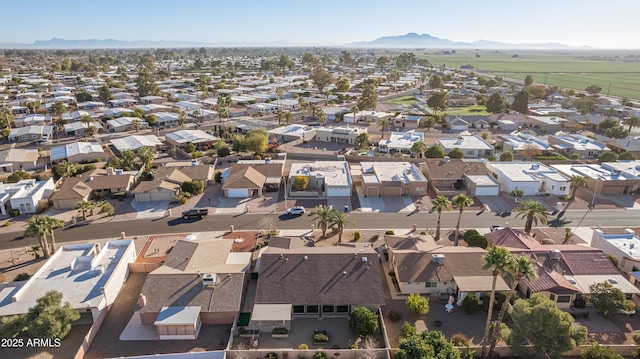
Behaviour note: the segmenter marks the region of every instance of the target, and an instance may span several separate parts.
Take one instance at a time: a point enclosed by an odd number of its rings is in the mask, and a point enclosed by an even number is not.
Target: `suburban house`
[[[114,302],[125,282],[129,272],[128,264],[134,262],[136,257],[135,246],[133,240],[111,240],[101,247],[98,243],[82,244],[70,244],[61,246],[44,264],[38,271],[25,282],[9,282],[0,293],[0,317],[27,313],[29,308],[35,306],[38,298],[42,297],[49,291],[55,290],[63,294],[62,302],[68,302],[72,308],[78,310],[83,318],[94,326],[91,331],[97,331],[109,308]]]
[[[0,151],[0,168],[3,173],[10,173],[16,171],[34,171],[36,168],[39,155],[38,149],[27,149],[11,148],[9,149]]]
[[[48,205],[47,200],[55,190],[55,184],[52,177],[46,181],[37,181],[34,179],[27,179],[14,183],[0,184],[0,210],[3,215],[7,215],[9,209],[17,209],[23,214],[36,213],[42,200],[43,205]]]
[[[135,181],[135,177],[132,173],[119,171],[109,167],[105,169],[99,169],[72,177],[66,178],[58,191],[55,192],[51,198],[54,209],[75,209],[78,203],[90,199],[92,193],[100,194],[104,195],[114,193],[126,192],[130,190]]]
[[[149,124],[145,121],[136,117],[120,117],[106,121],[106,127],[109,132],[125,132],[136,128],[137,127],[140,129],[149,127]]]
[[[103,129],[102,125],[96,121],[88,123],[77,121],[79,122],[73,122],[62,125],[67,136],[84,136],[86,130],[90,127],[95,127],[98,131]]]
[[[180,109],[181,111],[185,112],[190,111],[197,110],[201,108],[201,105],[195,102],[185,101],[179,101],[173,104],[173,105]]]
[[[414,130],[419,128],[420,121],[422,117],[418,115],[413,115],[403,114],[393,119],[393,127],[400,129],[400,128],[405,129],[414,129]]]
[[[483,269],[484,262],[483,257],[487,250],[478,247],[446,246],[437,244],[431,236],[390,236],[386,235],[385,241],[388,252],[389,264],[397,279],[400,292],[404,294],[410,294],[415,293],[426,294],[439,299],[448,299],[450,295],[456,297],[456,305],[461,305],[465,297],[470,294],[474,294],[481,300],[491,292],[493,278],[492,271],[488,269]],[[499,276],[496,283],[496,291],[508,291],[509,287],[503,278]]]
[[[535,116],[529,115],[531,116],[527,116],[529,119],[532,127],[537,127],[551,133],[554,133],[562,129],[564,123],[568,122],[568,120],[560,117],[550,116]]]
[[[421,196],[426,195],[427,191],[428,182],[426,178],[415,164],[406,162],[360,162],[359,165],[351,165],[351,172],[354,184],[361,186],[363,193],[365,197],[382,197],[405,196]]]
[[[275,143],[282,144],[294,141],[308,141],[313,140],[316,135],[316,130],[319,128],[304,125],[296,124],[289,125],[275,128],[268,131],[269,143],[273,144]]]
[[[347,124],[345,125],[336,125],[316,128],[316,132],[315,137],[317,141],[324,142],[330,142],[344,144],[349,144],[353,145],[356,143],[356,139],[359,135],[368,131],[366,127],[355,127]]]
[[[553,168],[538,162],[488,162],[487,166],[492,176],[497,179],[500,184],[500,192],[505,192],[509,193],[515,190],[522,190],[526,196],[548,193],[552,195],[561,196],[567,196],[570,191],[569,178],[563,175]]]
[[[640,156],[640,136],[630,136],[620,139],[613,139],[606,142],[607,147],[608,147],[612,150],[617,153],[625,152],[629,152],[637,156]]]
[[[161,104],[167,100],[166,97],[159,96],[155,96],[149,95],[150,96],[145,96],[140,98],[140,102],[143,104]]]
[[[489,174],[485,162],[460,159],[451,159],[446,157],[442,159],[425,159],[426,165],[420,165],[421,168],[426,175],[430,185],[437,195],[453,196],[462,193],[467,194],[468,192],[471,196],[490,195],[494,195],[498,193],[498,183]]]
[[[316,161],[312,163],[292,163],[290,169],[289,176],[286,182],[286,189],[291,197],[347,197],[351,196],[351,191],[352,181],[349,168],[348,163],[344,161]],[[307,177],[308,183],[306,189],[296,188],[294,185],[296,177]]]
[[[318,247],[308,246],[306,241],[300,238],[277,238],[272,238],[269,246],[261,253],[255,268],[257,279],[256,293],[250,325],[264,331],[271,331],[274,326],[291,329],[291,321],[296,318],[348,317],[352,309],[359,306],[365,306],[372,310],[377,311],[384,301],[380,262],[377,254],[369,244],[342,245],[330,247]]]
[[[618,267],[625,273],[630,275],[636,287],[640,286],[640,282],[638,274],[640,274],[640,239],[632,229],[626,229],[622,232],[610,233],[613,231],[608,229],[606,234],[602,229],[594,229],[590,246],[600,249],[607,254],[612,256],[618,260]]]
[[[102,146],[97,142],[75,142],[64,145],[52,147],[50,153],[50,161],[53,163],[57,163],[58,161],[65,160],[72,163],[79,163],[83,161],[93,161],[97,159],[104,160],[106,159],[106,155]]]
[[[211,147],[217,138],[213,136],[208,133],[201,130],[180,130],[165,134],[165,139],[168,144],[173,145],[177,147],[182,148],[189,143],[193,144],[198,148]]]
[[[141,110],[146,115],[152,114],[154,113],[170,111],[171,107],[159,104],[145,104],[141,105],[136,105],[135,108]]]
[[[525,133],[517,133],[509,135],[503,135],[499,136],[499,141],[503,152],[511,152],[514,156],[514,158],[532,158],[538,155],[546,155],[550,150],[550,146],[548,142],[533,135]]]
[[[383,119],[389,119],[394,115],[388,112],[366,111],[358,111],[354,121],[354,112],[348,113],[343,114],[343,122],[348,123],[356,123],[363,122],[376,123]]]
[[[189,181],[199,180],[203,182],[206,187],[214,174],[214,166],[206,165],[196,165],[192,166],[170,166],[160,167],[155,171],[153,180],[140,182],[132,192],[138,202],[159,201],[171,201],[174,197],[180,193],[182,184]]]
[[[509,227],[485,234],[487,238],[494,246],[503,246],[513,254],[520,256],[526,256],[534,261],[538,277],[530,281],[524,280],[518,286],[519,290],[527,297],[535,293],[541,293],[556,303],[559,308],[569,308],[575,299],[580,298],[585,294],[589,294],[589,286],[596,283],[608,282],[628,295],[640,293],[638,289],[627,280],[613,264],[601,249],[575,244],[542,244],[525,232]]]
[[[523,128],[527,128],[531,126],[529,119],[526,115],[522,114],[504,114],[493,114],[488,116],[486,120],[490,123],[497,123],[500,128],[505,131],[510,131]],[[512,123],[517,127],[514,129]],[[502,128],[502,126],[506,126],[508,128]]]
[[[248,198],[256,196],[261,198],[263,191],[270,192],[274,192],[278,191],[282,179],[284,167],[283,163],[272,163],[269,159],[259,164],[234,164],[229,168],[225,169],[222,174],[222,189],[225,196],[229,198]]]
[[[217,111],[215,111],[204,109],[193,109],[195,110],[187,111],[186,114],[191,121],[203,122],[204,121],[212,121],[218,119],[219,116]]]
[[[602,165],[594,164],[555,165],[551,166],[567,177],[577,176],[587,178],[587,188],[599,194],[611,195],[628,194],[637,190],[640,183],[640,174],[635,174],[609,167],[605,167],[604,162]]]
[[[255,103],[247,105],[247,111],[249,115],[257,116],[266,115],[272,115],[278,112],[279,108],[277,104],[271,103],[266,103],[258,102],[260,103]]]
[[[578,154],[580,159],[591,159],[599,157],[602,152],[606,150],[606,145],[601,142],[585,136],[576,134],[570,134],[563,136],[553,135],[549,135],[547,140],[550,146],[558,153],[567,157],[573,154]]]
[[[159,113],[155,113],[155,114],[157,121],[157,126],[162,127],[174,127],[180,124],[181,120],[180,121],[180,117],[177,113],[169,112],[157,112]]]
[[[131,150],[135,151],[142,147],[151,147],[157,150],[164,145],[155,135],[132,135],[127,137],[111,139],[111,143],[120,154],[125,150]]]
[[[437,139],[436,143],[447,155],[456,147],[464,153],[464,158],[488,157],[493,155],[494,147],[479,136],[464,136],[460,135],[455,138],[441,138]]]
[[[250,268],[252,252],[242,252],[234,250],[234,239],[214,239],[202,233],[189,235],[188,239],[178,240],[163,265],[149,273],[142,288],[140,298],[141,308],[133,314],[139,316],[142,325],[154,326],[159,340],[196,340],[202,325],[222,324],[231,325],[237,320],[240,312],[244,289],[247,281],[246,272]]]
[[[389,153],[394,154],[392,153],[400,152],[408,154],[412,152],[411,149],[414,143],[419,142],[424,142],[424,132],[416,132],[412,130],[405,132],[391,132],[388,139],[381,139],[378,143],[378,148],[380,152]]]
[[[47,141],[50,139],[53,132],[53,126],[46,126],[32,125],[26,127],[16,128],[12,129],[8,137],[9,142],[22,142],[43,141]]]
[[[325,113],[327,120],[327,122],[332,122],[336,120],[339,116],[339,115],[343,115],[351,111],[347,108],[341,107],[326,107],[328,108],[324,108],[321,110]]]
[[[490,126],[486,116],[464,116],[452,115],[446,117],[445,122],[450,130],[455,131],[465,131],[473,128],[478,129],[488,129]]]
[[[16,118],[14,123],[15,127],[26,127],[34,125],[44,126],[45,125],[50,125],[52,122],[52,116],[48,115],[37,114],[33,114],[24,117]]]

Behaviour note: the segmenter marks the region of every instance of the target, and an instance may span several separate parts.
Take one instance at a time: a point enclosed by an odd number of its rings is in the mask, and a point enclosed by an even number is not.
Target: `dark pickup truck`
[[[195,208],[182,212],[182,217],[183,219],[194,218],[198,218],[202,219],[204,216],[208,215],[208,209],[204,208]]]

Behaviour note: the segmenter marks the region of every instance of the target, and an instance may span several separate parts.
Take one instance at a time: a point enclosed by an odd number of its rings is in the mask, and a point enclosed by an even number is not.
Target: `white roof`
[[[50,157],[51,161],[55,161],[63,159],[80,154],[103,154],[104,151],[101,145],[97,142],[75,142],[65,145],[52,147]]]
[[[254,304],[252,313],[251,318],[252,321],[287,321],[291,320],[292,304]]]
[[[30,126],[12,129],[8,137],[14,137],[26,135],[51,135],[53,127],[51,126],[45,126],[34,125]]]
[[[284,126],[269,130],[268,133],[271,134],[275,134],[286,135],[290,136],[295,135],[301,137],[306,133],[317,130],[315,128],[308,126],[296,124],[291,124],[293,125]]]
[[[624,294],[640,293],[640,290],[632,284],[622,275],[576,275],[572,276],[566,275],[567,280],[572,278],[576,283],[575,286],[580,289],[581,292],[585,294],[590,294],[589,287],[590,285],[599,283],[608,282],[614,287],[620,289]]]
[[[420,132],[409,131],[407,132],[392,132],[389,139],[379,141],[379,145],[390,149],[403,150],[410,150],[412,146],[415,142],[424,142],[424,133]]]
[[[363,182],[368,183],[399,182],[406,184],[414,182],[422,181],[426,183],[427,179],[414,164],[406,162],[361,162],[362,174]]]
[[[348,165],[346,161],[318,161],[311,163],[291,163],[290,178],[293,178],[299,175],[314,177],[323,177],[327,185],[342,186],[350,186],[352,182]]]
[[[459,148],[461,150],[494,150],[493,146],[488,143],[479,136],[459,136],[456,138],[439,138],[437,141],[438,145],[442,148],[447,152],[455,148]]]
[[[153,325],[193,325],[197,323],[200,314],[201,308],[200,306],[163,306],[161,309]]]
[[[122,152],[124,150],[136,150],[139,148],[147,146],[152,147],[161,146],[162,142],[154,135],[133,135],[122,138],[114,139],[111,140],[112,145],[114,145],[118,151]]]
[[[170,139],[179,144],[193,143],[212,142],[217,140],[217,138],[201,130],[179,130],[174,132],[166,134],[165,138]]]
[[[598,180],[610,180],[621,181],[634,179],[637,180],[638,176],[628,174],[623,172],[617,173],[615,169],[608,169],[596,164],[577,164],[573,165],[551,165],[560,172],[568,176],[574,176],[586,177]]]
[[[115,128],[120,127],[124,127],[132,125],[134,120],[138,120],[142,121],[142,120],[136,117],[121,117],[113,119],[107,121],[107,124],[111,127]]]
[[[74,122],[62,125],[64,126],[65,133],[66,132],[81,130],[86,129],[89,127],[95,127],[99,129],[103,128],[101,124],[95,121],[90,123],[80,122]]]
[[[562,175],[555,169],[538,162],[489,162],[487,164],[489,168],[504,175],[515,182],[522,182],[539,181],[542,179],[547,178],[561,182],[568,182],[568,178]]]
[[[640,238],[632,232],[625,233],[619,234],[604,234],[595,232],[594,235],[598,235],[602,239],[606,241],[617,248],[622,252],[623,252],[625,257],[627,256],[632,258],[638,260],[640,259]]]

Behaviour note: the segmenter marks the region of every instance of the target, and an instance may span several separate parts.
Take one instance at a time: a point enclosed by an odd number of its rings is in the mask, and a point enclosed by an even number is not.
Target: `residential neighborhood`
[[[439,335],[453,357],[578,356],[598,343],[627,358],[637,352],[640,333],[640,256],[639,247],[640,181],[638,99],[620,99],[598,91],[548,86],[539,79],[530,83],[462,66],[436,65],[408,50],[326,49],[290,48],[269,51],[197,47],[147,50],[0,50],[0,272],[0,339],[18,343],[50,333],[61,345],[23,348],[17,357],[8,345],[0,346],[0,357],[87,358],[161,357],[172,354],[206,358],[336,358],[405,358],[412,342]],[[571,343],[554,352],[531,339],[540,332],[523,330],[528,305],[544,307],[544,319],[571,330]],[[41,317],[56,309],[60,317]]]

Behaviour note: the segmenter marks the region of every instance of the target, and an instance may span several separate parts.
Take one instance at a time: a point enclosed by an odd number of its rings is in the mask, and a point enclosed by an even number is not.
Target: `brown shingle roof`
[[[82,183],[83,178],[79,177],[71,177],[65,179],[61,187],[51,198],[53,200],[73,200],[75,199],[79,201],[87,198],[92,191],[90,187],[83,182]]]
[[[460,159],[451,159],[448,163],[441,159],[426,159],[425,161],[427,165],[429,179],[447,179],[464,178],[464,175],[487,175],[489,172],[484,163],[480,162],[474,162],[464,161]]]
[[[243,165],[239,165],[243,167],[238,167],[232,168],[231,173],[227,179],[221,189],[238,188],[245,188],[256,189],[261,188],[265,185],[266,177],[255,169],[249,166]]]
[[[482,270],[484,263],[483,256],[486,251],[480,248],[456,247],[465,249],[453,249],[453,247],[444,247],[427,252],[394,253],[394,257],[396,261],[398,273],[396,273],[398,280],[404,282],[450,281],[456,276],[492,276],[491,270]],[[432,254],[445,254],[444,265],[440,266],[432,261]]]

